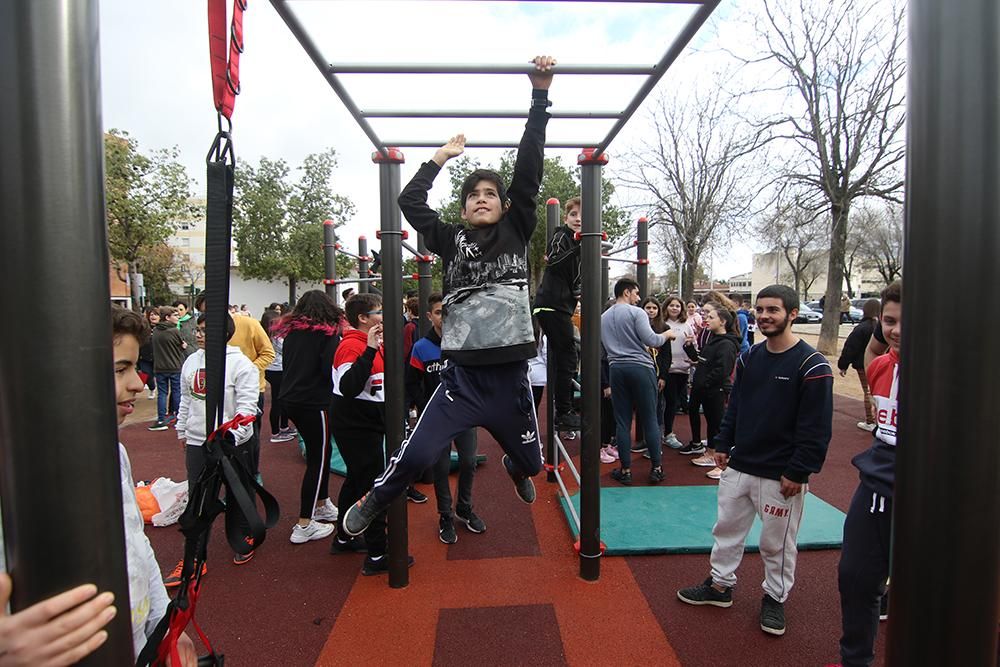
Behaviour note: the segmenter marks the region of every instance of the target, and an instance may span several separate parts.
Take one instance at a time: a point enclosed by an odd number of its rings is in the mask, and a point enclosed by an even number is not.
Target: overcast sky
[[[652,64],[658,61],[696,6],[641,3],[626,5],[607,3],[419,2],[294,0],[289,3],[330,62],[440,62],[504,64],[525,62],[536,54],[554,54],[562,64]],[[198,197],[204,195],[204,159],[217,127],[211,92],[205,3],[193,0],[162,2],[100,0],[103,118],[104,126],[128,131],[145,151],[177,145]],[[372,237],[379,224],[377,167],[369,161],[373,147],[268,2],[252,0],[244,20],[245,51],[241,61],[241,87],[233,119],[237,161],[257,162],[261,156],[284,159],[294,170],[308,154],[335,147],[341,161],[334,175],[333,190],[354,200],[358,213],[339,233],[349,248],[360,233]],[[344,84],[360,108],[448,108],[525,110],[531,89],[525,76],[431,76],[343,75]],[[734,0],[724,0],[712,23],[701,32],[660,83],[658,91],[687,86],[711,63],[721,58],[720,45],[753,38],[732,18]],[[623,110],[645,77],[558,76],[550,92],[554,110]],[[458,131],[472,140],[518,140],[523,121],[471,120],[375,120],[371,124],[382,139],[444,140]],[[752,249],[745,240],[722,245],[702,261],[719,279],[750,270]],[[650,135],[647,113],[656,96],[656,90],[610,147],[606,176],[615,179],[616,158]],[[551,120],[548,133],[550,141],[598,141],[604,137],[613,121]],[[408,148],[401,174],[404,183],[433,151],[429,148]],[[498,161],[500,150],[471,149],[467,152],[485,163]],[[575,163],[576,150],[547,150],[568,165]],[[441,175],[431,200],[448,195],[447,180]],[[637,196],[620,190],[619,204],[633,204]],[[662,264],[654,258],[653,271],[662,272]]]

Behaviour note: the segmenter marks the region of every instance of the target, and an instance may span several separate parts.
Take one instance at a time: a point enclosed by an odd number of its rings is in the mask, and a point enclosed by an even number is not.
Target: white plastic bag
[[[185,509],[188,501],[188,481],[174,482],[171,478],[162,478],[155,479],[150,488],[162,511],[152,516],[152,525],[159,527],[175,524]]]

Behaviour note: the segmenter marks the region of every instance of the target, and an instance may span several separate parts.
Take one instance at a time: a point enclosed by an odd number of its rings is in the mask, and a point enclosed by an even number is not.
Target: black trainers
[[[416,504],[422,504],[428,502],[428,497],[414,487],[411,486],[407,488],[406,494],[407,500]]]
[[[611,478],[626,486],[632,486],[632,476],[631,471],[623,472],[621,468],[617,468],[612,470],[610,474]]]
[[[725,608],[732,606],[732,588],[728,588],[723,592],[718,591],[713,585],[712,579],[708,578],[702,584],[677,591],[677,597],[683,602],[693,605],[710,605]]]
[[[439,538],[442,543],[449,544],[455,544],[457,541],[457,535],[452,517],[446,514],[441,514],[439,522]]]
[[[457,519],[465,524],[469,531],[478,534],[485,532],[486,528],[486,524],[470,509],[458,509],[454,515]]]
[[[369,556],[365,558],[362,568],[362,576],[372,576],[388,572],[389,564],[389,559],[387,553],[376,560],[374,560]],[[414,558],[411,554],[408,558],[408,567],[412,567],[414,563]]]
[[[528,504],[534,503],[536,497],[536,491],[532,479],[522,473],[518,473],[513,470],[514,465],[509,456],[505,454],[502,459],[503,464],[508,474],[514,482],[516,492],[519,499]]]
[[[347,509],[342,519],[342,526],[345,533],[353,537],[360,535],[370,524],[378,514],[386,509],[386,508],[378,504],[371,492],[369,492],[354,504]]]
[[[557,430],[563,430],[567,431],[574,430],[579,430],[581,426],[581,422],[580,415],[572,412],[568,412],[561,414],[557,414],[555,418],[555,423]]]
[[[347,553],[368,553],[367,545],[363,538],[359,537],[353,537],[346,541],[342,541],[340,534],[331,541],[330,554],[337,555]]]
[[[762,600],[760,616],[760,627],[766,633],[773,635],[780,636],[785,633],[785,618],[783,604],[773,599],[769,595],[765,594]]]
[[[649,477],[649,482],[652,484],[657,484],[664,481],[665,477],[663,472],[662,467],[656,467],[651,469]]]
[[[643,441],[638,443],[633,443],[630,449],[631,452],[637,454],[648,451],[647,445]]]
[[[887,621],[889,616],[889,591],[887,588],[885,592],[880,599],[879,621]]]
[[[167,430],[169,426],[168,421],[164,420],[159,420],[147,428],[150,431],[160,431]]]
[[[684,455],[691,455],[702,454],[706,451],[706,447],[699,441],[692,441],[677,451],[677,453]]]

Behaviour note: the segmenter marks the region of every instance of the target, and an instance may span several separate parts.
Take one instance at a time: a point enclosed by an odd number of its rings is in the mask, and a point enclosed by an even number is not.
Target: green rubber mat
[[[331,435],[331,450],[329,468],[332,473],[342,476],[346,476],[346,465],[341,456],[335,439]],[[454,472],[458,470],[458,453],[452,450],[451,455],[451,471]],[[301,434],[298,438],[300,452],[305,458],[305,446]],[[477,454],[477,464],[483,464],[487,459],[486,455],[482,454]]]
[[[717,487],[713,485],[698,486],[601,488],[601,540],[607,545],[607,555],[626,555],[676,553],[710,553],[713,543],[712,530],[717,517]],[[804,513],[798,536],[799,550],[840,548],[843,532],[844,513],[812,494],[807,494]],[[757,518],[746,541],[746,551],[757,551],[761,523]],[[568,509],[567,499],[559,498],[574,538],[579,536]],[[574,507],[579,513],[579,493],[571,497]]]

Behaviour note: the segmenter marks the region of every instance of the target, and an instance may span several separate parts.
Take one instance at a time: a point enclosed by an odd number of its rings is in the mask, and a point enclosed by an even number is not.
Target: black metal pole
[[[404,382],[402,323],[399,306],[402,300],[402,247],[401,215],[397,201],[400,189],[400,165],[405,161],[400,151],[390,151],[387,155],[377,151],[371,157],[379,168],[381,219],[380,234],[381,240],[384,340],[386,423],[386,459],[400,447],[404,438],[404,421],[406,417]],[[390,507],[388,532],[389,554],[389,585],[393,588],[404,588],[409,584],[408,555],[408,523],[405,493],[395,500]]]
[[[605,154],[594,157],[592,150],[586,150],[577,158],[581,169],[582,228],[582,282],[581,341],[582,417],[580,482],[580,577],[589,581],[597,581],[600,576],[601,543],[600,538],[600,471],[599,452],[601,445],[600,393],[601,320],[602,306],[598,267],[601,262],[601,209],[602,166],[609,160]]]
[[[421,337],[426,336],[432,325],[427,317],[428,307],[428,299],[432,291],[432,268],[429,254],[422,234],[417,234],[417,249],[422,258],[418,260],[418,273],[419,277],[418,288],[419,309],[418,314],[418,330]]]
[[[646,217],[639,217],[637,224],[637,267],[636,271],[637,277],[637,281],[640,286],[640,294],[644,297],[649,296],[648,273],[648,247],[649,243],[648,232],[648,221]]]
[[[547,340],[546,351],[547,356],[545,400],[546,412],[546,461],[551,466],[558,466],[558,454],[555,437],[554,408],[554,396],[556,376],[552,353],[552,342]],[[559,199],[551,198],[546,201],[546,233],[547,245],[551,240],[553,235],[558,227],[561,209]],[[555,484],[557,474],[555,468],[547,470],[547,481]]]
[[[601,272],[600,285],[601,301],[602,305],[607,302],[609,295],[610,267],[610,263],[607,258],[601,257]]]
[[[995,406],[996,369],[1000,366],[1000,350],[988,340],[1000,321],[1000,307],[994,288],[978,290],[966,287],[1000,285],[1000,191],[996,188],[1000,178],[1000,116],[996,102],[1000,94],[1000,29],[1000,6],[993,0],[973,0],[944,6],[933,0],[911,0],[909,8],[907,193],[903,329],[900,386],[899,448],[897,454],[890,614],[886,665],[997,665],[997,617],[1000,606],[1000,496],[998,492],[1000,415]],[[954,332],[943,322],[922,318],[921,304],[946,302],[957,312],[975,313],[976,328],[985,334],[973,347],[949,343]],[[966,456],[954,457],[954,426],[961,423]],[[956,584],[956,576],[968,580],[966,585]],[[962,391],[941,391],[948,386]]]
[[[334,221],[330,220],[325,220],[323,224],[324,234],[324,262],[325,278],[324,282],[326,294],[332,298],[335,302],[339,302],[339,298],[337,292],[335,282],[337,278],[336,267],[336,234]]]
[[[368,250],[368,244],[366,236],[358,236],[358,276],[361,280],[358,285],[357,293],[369,293],[369,283],[365,280],[370,277],[369,271]],[[383,265],[383,275],[386,275],[385,268]]]
[[[26,317],[17,325],[4,328],[0,353],[0,482],[7,567],[13,578],[12,607],[14,612],[88,581],[115,595],[118,614],[108,626],[109,639],[81,665],[125,665],[134,661],[129,609],[109,305],[109,258],[104,195],[104,143],[100,105],[99,14],[96,0],[0,2],[0,224],[0,283],[5,307]],[[71,304],[74,311],[72,336],[66,333],[65,307]],[[52,378],[59,380],[59,398],[53,401]]]

